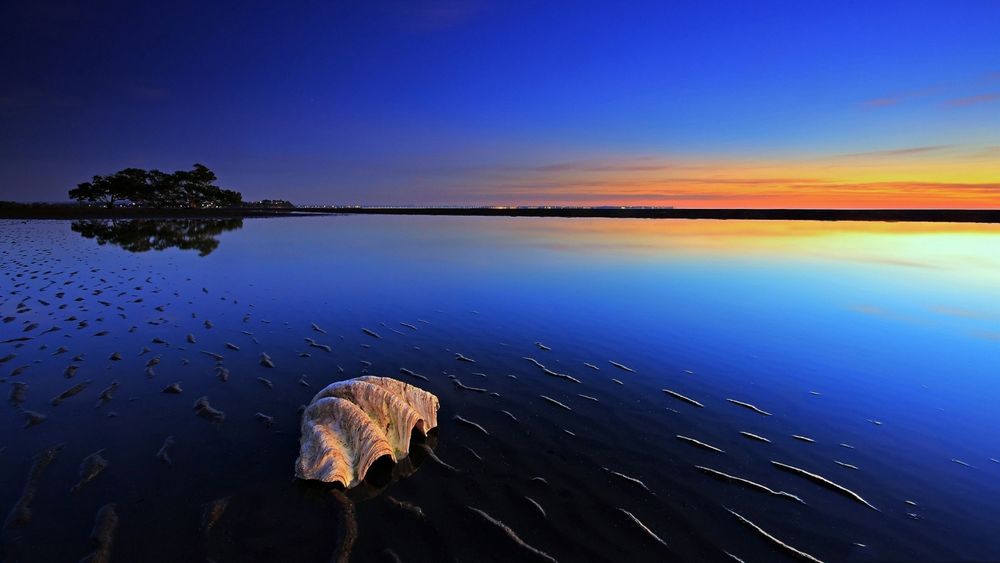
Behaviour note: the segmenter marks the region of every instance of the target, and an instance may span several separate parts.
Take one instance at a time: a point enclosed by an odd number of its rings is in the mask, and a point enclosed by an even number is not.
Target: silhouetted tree
[[[82,203],[97,204],[113,207],[118,203],[129,202],[139,207],[174,208],[179,207],[198,208],[207,206],[218,207],[238,206],[243,202],[239,192],[218,187],[214,183],[217,179],[216,174],[202,164],[195,164],[190,171],[179,170],[172,173],[167,173],[156,170],[147,171],[135,168],[125,169],[108,176],[95,176],[91,182],[82,183],[68,193],[70,197]]]
[[[147,172],[141,169],[133,168],[128,168],[107,176],[94,175],[91,182],[80,183],[75,189],[69,191],[69,197],[87,203],[103,205],[107,207],[114,207],[116,203],[130,201],[144,190],[147,185]]]
[[[174,173],[178,180],[178,195],[188,207],[201,207],[201,203],[222,189],[212,184],[218,179],[213,172],[203,165],[196,163],[191,171],[178,171]]]

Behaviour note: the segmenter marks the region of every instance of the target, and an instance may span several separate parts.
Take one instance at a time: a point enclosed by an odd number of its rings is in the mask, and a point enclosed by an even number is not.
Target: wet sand
[[[780,389],[757,383],[755,377],[725,377],[723,364],[657,345],[640,332],[595,335],[533,306],[540,319],[519,321],[481,300],[404,298],[405,284],[394,301],[376,287],[367,308],[335,290],[324,296],[273,292],[288,281],[227,274],[225,246],[206,259],[192,253],[130,254],[80,238],[63,223],[40,227],[5,224],[0,272],[2,335],[2,396],[12,398],[0,416],[0,510],[13,511],[28,490],[31,519],[3,531],[3,551],[7,560],[64,561],[107,550],[114,561],[242,560],[328,561],[349,542],[354,561],[491,561],[532,560],[585,561],[742,560],[778,560],[790,553],[760,532],[821,560],[987,557],[999,548],[989,536],[976,546],[941,535],[966,510],[985,515],[992,492],[985,490],[979,503],[963,492],[979,481],[928,482],[894,464],[884,430],[895,440],[900,418],[888,409],[868,414],[889,421],[884,427],[867,422],[863,406],[836,409],[810,393],[823,378],[791,379]],[[325,384],[365,374],[388,375],[430,391],[442,400],[432,458],[414,448],[414,472],[398,479],[348,492],[351,510],[325,486],[293,480],[293,464],[299,449],[299,410]],[[945,471],[996,471],[985,450],[965,468],[943,456],[926,462]],[[47,419],[25,429],[25,412],[39,412]],[[800,472],[816,475],[864,499],[858,500]],[[749,350],[738,365],[751,365]],[[862,468],[848,471],[835,460]],[[60,444],[50,460],[43,453]]]

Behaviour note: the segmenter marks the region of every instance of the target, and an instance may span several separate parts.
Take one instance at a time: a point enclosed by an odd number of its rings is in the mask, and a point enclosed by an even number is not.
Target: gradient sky
[[[298,203],[383,204],[612,204],[699,207],[1000,207],[1000,2],[993,1],[583,2],[452,1],[238,2],[59,2],[14,0],[0,4],[0,199],[60,201],[75,183],[128,166],[174,170],[200,161],[217,171],[223,186],[241,190],[246,198],[283,197]]]

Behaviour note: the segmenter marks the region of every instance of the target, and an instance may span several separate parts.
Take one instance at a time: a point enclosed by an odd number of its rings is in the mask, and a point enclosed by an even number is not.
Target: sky
[[[245,199],[284,198],[299,204],[428,205],[654,205],[686,207],[843,208],[1000,208],[1000,1],[776,1],[524,2],[513,0],[336,1],[318,2],[175,2],[11,0],[0,4],[0,200],[61,201],[77,183],[130,166],[174,171],[201,162],[217,172],[221,186],[241,191]]]

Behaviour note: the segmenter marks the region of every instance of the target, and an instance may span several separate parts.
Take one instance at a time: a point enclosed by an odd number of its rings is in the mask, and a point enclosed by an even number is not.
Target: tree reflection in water
[[[197,250],[200,256],[206,256],[218,247],[219,241],[216,237],[224,232],[243,228],[243,218],[228,218],[224,219],[160,219],[88,220],[73,221],[71,229],[86,238],[96,239],[99,245],[112,244],[131,252],[143,252],[151,250],[162,250],[175,247],[184,250]]]

